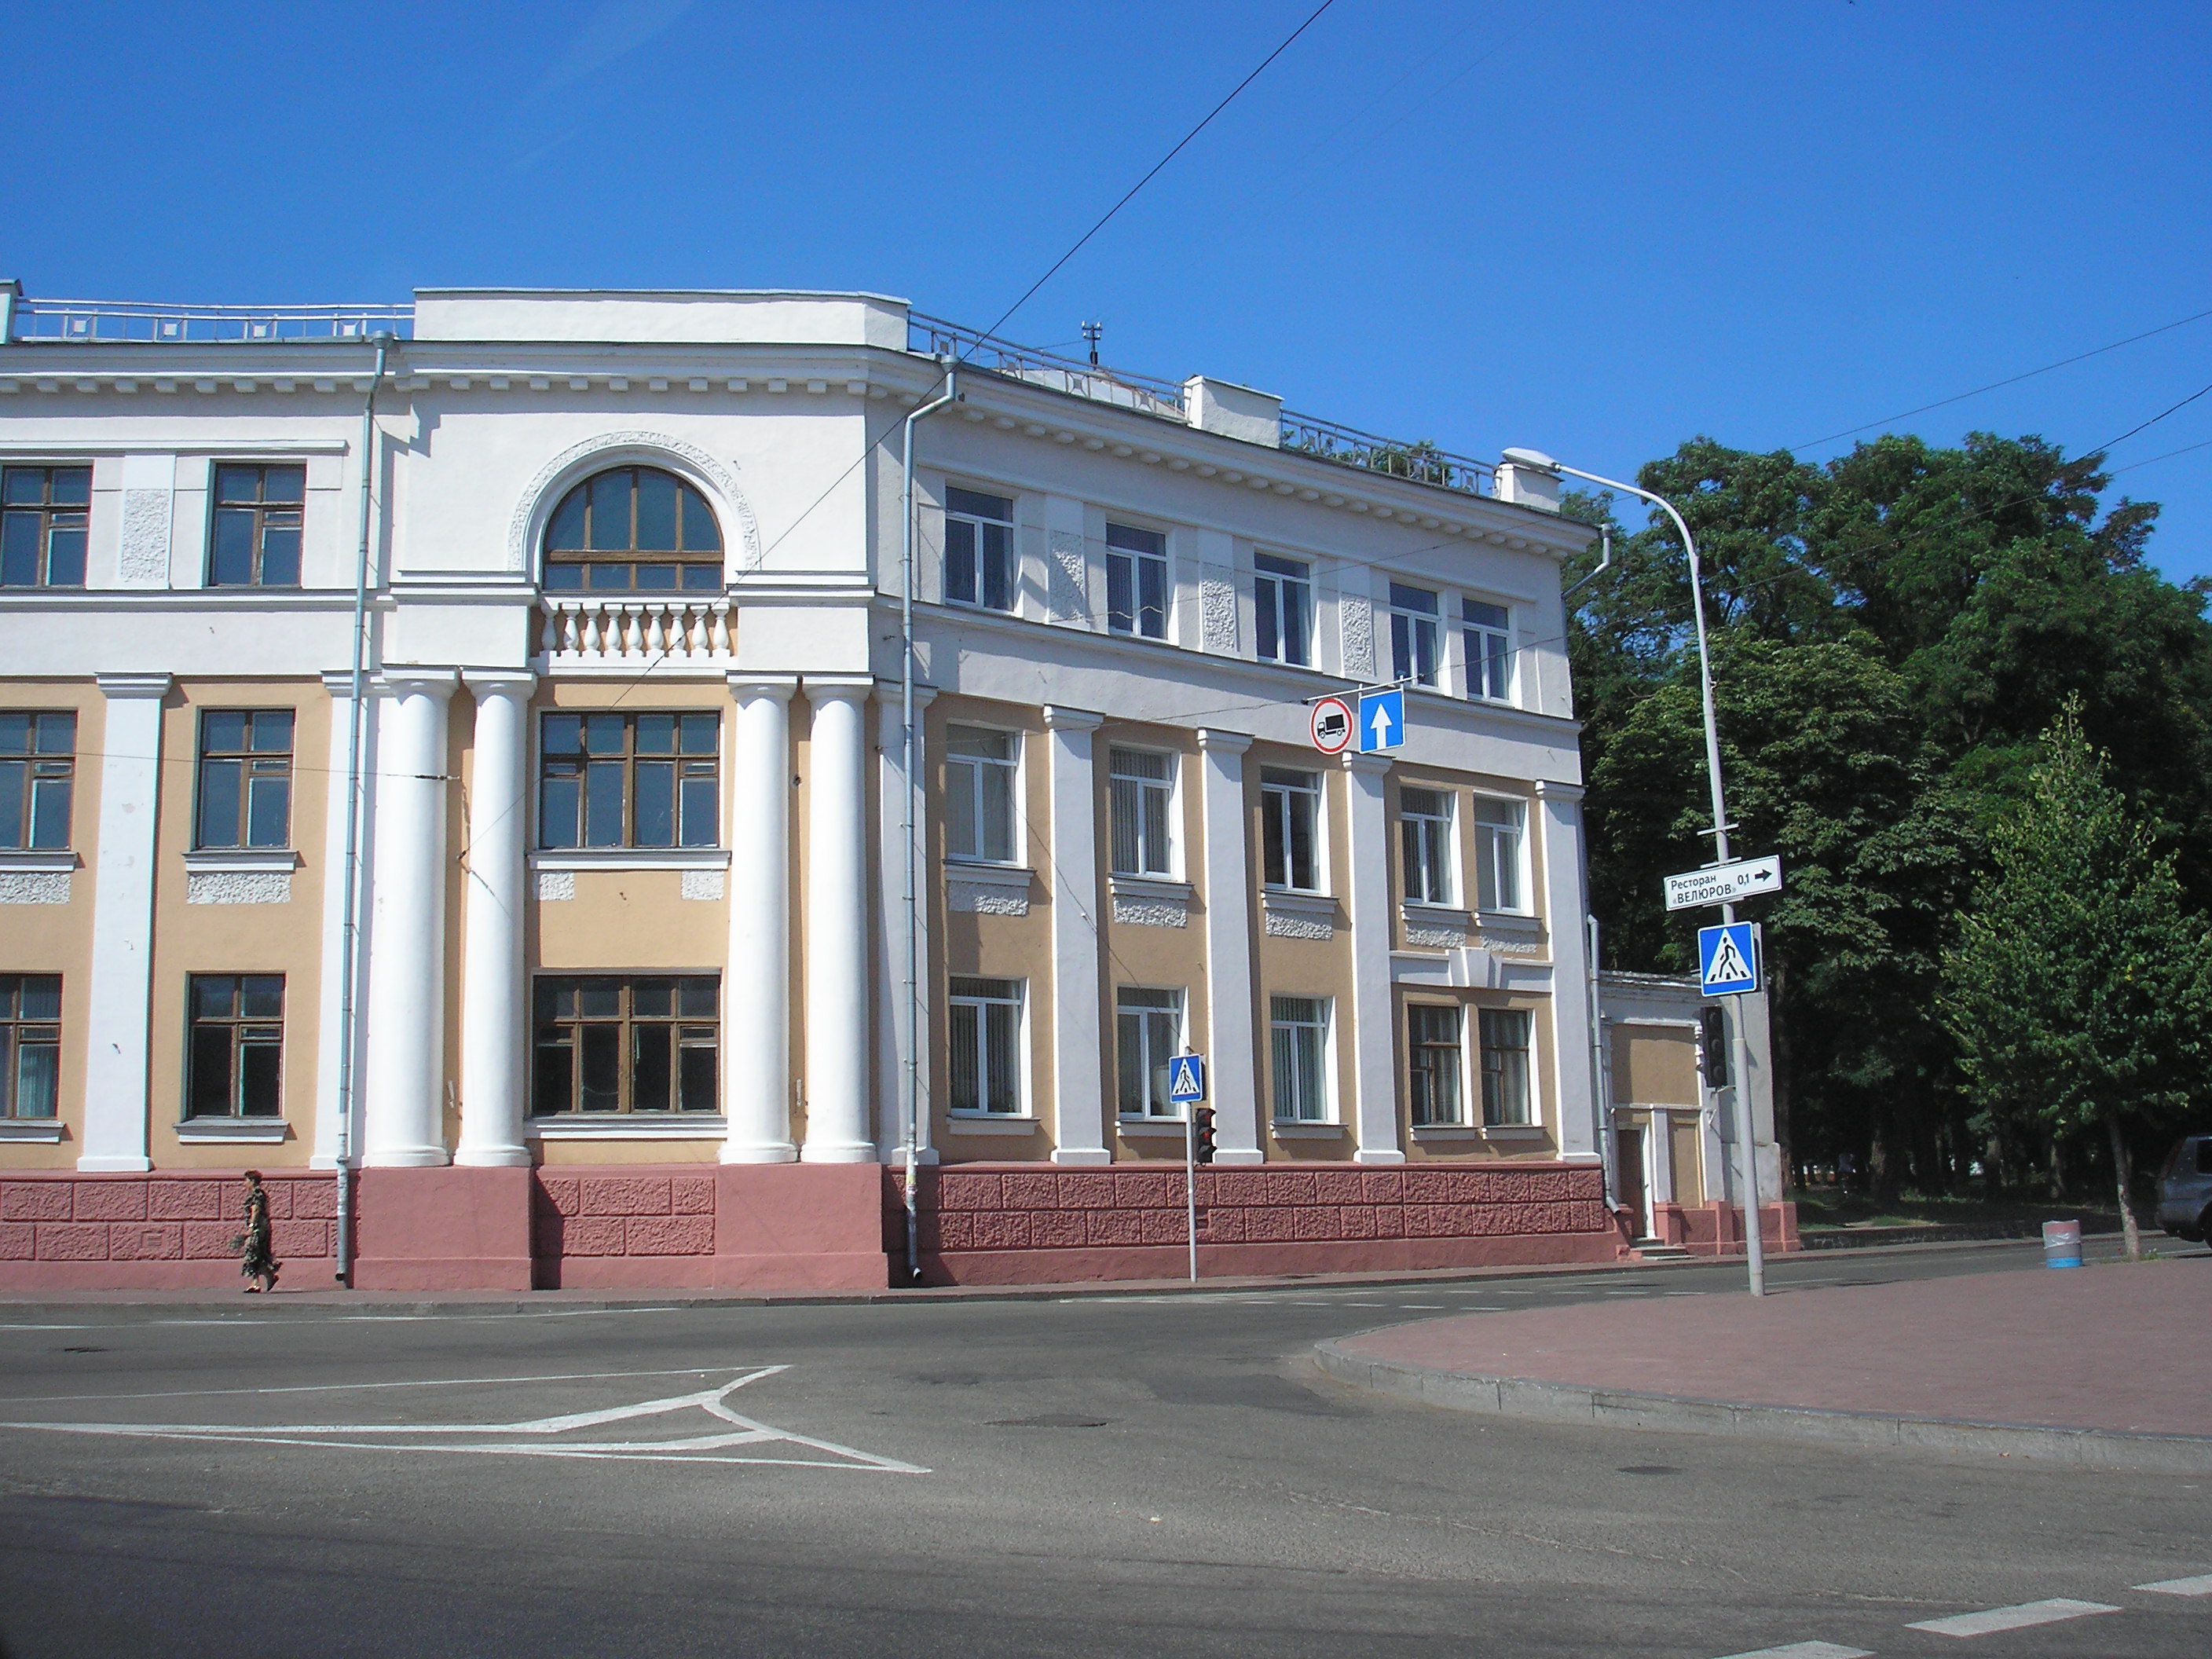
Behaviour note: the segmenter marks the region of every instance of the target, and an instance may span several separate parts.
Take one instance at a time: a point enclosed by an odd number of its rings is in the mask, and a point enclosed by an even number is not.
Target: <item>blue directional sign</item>
[[[1760,987],[1756,923],[1742,921],[1699,928],[1698,936],[1702,994],[1709,997],[1758,992]]]
[[[1391,690],[1361,693],[1358,703],[1358,751],[1369,753],[1395,748],[1403,743],[1406,727],[1403,690]]]
[[[1171,1102],[1181,1103],[1199,1102],[1206,1099],[1206,1067],[1203,1057],[1195,1054],[1185,1054],[1173,1058],[1170,1062],[1169,1095]]]

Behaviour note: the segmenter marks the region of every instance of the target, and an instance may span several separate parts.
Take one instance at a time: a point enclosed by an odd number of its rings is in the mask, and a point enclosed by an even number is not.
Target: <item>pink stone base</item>
[[[1199,1268],[1200,1278],[1414,1271],[1460,1267],[1615,1261],[1619,1247],[1608,1237],[1541,1235],[1459,1240],[1401,1240],[1309,1244],[1200,1245]],[[931,1284],[1002,1285],[1179,1279],[1189,1271],[1187,1245],[960,1252],[951,1255],[922,1251],[925,1281]]]
[[[364,1290],[440,1291],[469,1289],[528,1290],[532,1285],[530,1197],[533,1172],[528,1168],[364,1169],[357,1178],[358,1227],[353,1284]]]
[[[1717,1202],[1697,1206],[1662,1203],[1655,1206],[1654,1231],[1663,1243],[1681,1247],[1695,1255],[1714,1256],[1743,1253],[1746,1237],[1741,1212],[1735,1206]],[[1761,1238],[1766,1250],[1788,1254],[1802,1249],[1794,1201],[1761,1206]]]
[[[241,1232],[245,1183],[234,1172],[192,1171],[126,1174],[0,1170],[0,1291],[226,1288],[241,1286],[237,1253],[229,1242]],[[290,1286],[325,1289],[331,1282],[336,1180],[329,1174],[286,1171],[266,1179],[276,1253]]]

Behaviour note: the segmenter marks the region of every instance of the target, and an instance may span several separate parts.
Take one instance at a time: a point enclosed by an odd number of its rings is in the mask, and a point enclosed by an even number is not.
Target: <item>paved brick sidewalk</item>
[[[1349,1356],[1453,1373],[1742,1405],[2157,1435],[2212,1436],[2212,1389],[2206,1387],[2207,1331],[2212,1331],[2212,1262],[2185,1260],[1977,1275],[1859,1287],[1828,1286],[1782,1291],[1766,1297],[1595,1297],[1580,1306],[1452,1316],[1371,1332],[1329,1345]]]

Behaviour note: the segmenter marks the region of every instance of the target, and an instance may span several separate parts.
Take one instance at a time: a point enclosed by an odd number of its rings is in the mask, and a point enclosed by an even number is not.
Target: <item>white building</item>
[[[226,1174],[251,1163],[276,1179],[282,1255],[331,1253],[340,1161],[356,1166],[361,1284],[878,1284],[900,1267],[908,1073],[914,1069],[922,1268],[939,1279],[1043,1279],[1174,1271],[1184,1249],[1182,1109],[1165,1097],[1166,1059],[1188,1047],[1209,1056],[1218,1166],[1201,1183],[1200,1245],[1212,1271],[1603,1257],[1621,1245],[1602,1197],[1576,744],[1557,571],[1586,538],[1530,478],[1283,415],[1277,398],[1204,377],[1170,385],[1017,351],[866,295],[422,290],[410,308],[255,313],[31,302],[11,292],[0,374],[6,541],[0,584],[0,1283],[198,1283],[228,1272]],[[1370,757],[1318,754],[1308,730],[1313,699],[1395,679],[1407,684],[1403,744]],[[952,357],[957,399],[914,423],[915,781],[908,787],[902,678],[902,427],[945,392]],[[367,561],[366,711],[352,758],[355,580]],[[359,775],[362,952],[349,974],[349,805]],[[915,852],[918,983],[907,986],[908,844]]]

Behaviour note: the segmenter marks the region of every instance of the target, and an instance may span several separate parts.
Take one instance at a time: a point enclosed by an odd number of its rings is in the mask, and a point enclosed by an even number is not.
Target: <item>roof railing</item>
[[[26,297],[14,301],[9,342],[17,343],[109,342],[184,343],[365,339],[380,331],[410,339],[413,327],[412,304],[313,305],[276,307],[160,304],[149,302],[58,300]]]
[[[927,355],[954,357],[961,362],[1058,391],[1181,422],[1186,420],[1183,387],[1179,383],[1104,368],[1079,360],[1019,345],[940,319],[909,313],[908,349]]]
[[[1315,417],[1285,411],[1281,422],[1281,448],[1352,467],[1473,495],[1487,495],[1495,492],[1495,469],[1493,465],[1447,452],[1428,441],[1408,441],[1389,439]]]

